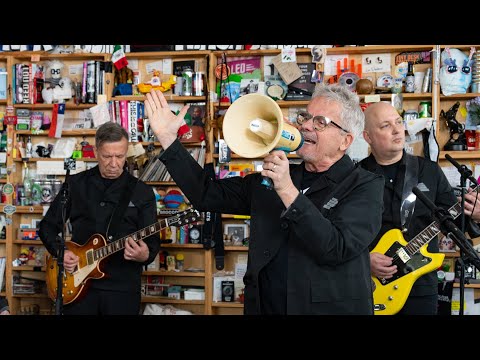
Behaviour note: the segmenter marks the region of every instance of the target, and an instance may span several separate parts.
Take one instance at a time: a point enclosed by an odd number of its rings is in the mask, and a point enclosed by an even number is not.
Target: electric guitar
[[[379,278],[372,276],[374,292],[373,291],[374,305],[374,315],[392,315],[398,313],[404,305],[408,297],[414,283],[419,277],[440,267],[446,254],[436,253],[431,253],[427,251],[428,243],[440,233],[440,224],[435,220],[409,242],[405,241],[400,230],[396,229],[392,229],[385,233],[379,241],[377,245],[371,252],[381,253],[393,258],[393,265],[397,265],[397,271],[390,279]],[[461,204],[457,202],[448,211],[455,220],[461,213]]]
[[[90,237],[86,244],[81,246],[71,241],[65,241],[65,247],[79,257],[79,262],[74,272],[70,273],[66,271],[63,272],[62,289],[63,304],[68,304],[76,300],[88,286],[90,279],[100,279],[106,275],[101,269],[101,261],[110,255],[124,249],[126,242],[129,236],[136,242],[156,233],[167,227],[173,225],[180,226],[200,221],[200,215],[198,211],[193,209],[189,209],[167,218],[110,243],[107,243],[104,237],[100,234],[95,234]],[[54,302],[57,297],[57,284],[58,272],[57,259],[47,254],[46,261],[46,280],[48,295]]]

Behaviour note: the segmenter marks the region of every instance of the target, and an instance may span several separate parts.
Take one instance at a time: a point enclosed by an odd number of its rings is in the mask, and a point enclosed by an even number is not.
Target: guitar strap
[[[419,165],[417,157],[406,153],[405,155],[406,165],[404,181],[403,186],[402,197],[402,201],[400,210],[401,226],[402,232],[405,233],[408,229],[410,223],[414,213],[415,203],[416,197],[411,197],[413,187],[418,184],[418,177]]]
[[[106,238],[108,242],[113,241],[117,236],[119,225],[123,220],[123,216],[126,212],[127,207],[129,203],[135,187],[139,179],[132,176],[128,176],[127,185],[127,191],[124,192],[122,197],[113,212],[110,218],[106,233]]]

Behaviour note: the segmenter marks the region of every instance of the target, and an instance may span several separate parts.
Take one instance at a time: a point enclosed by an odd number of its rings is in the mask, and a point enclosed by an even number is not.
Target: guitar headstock
[[[191,208],[181,212],[180,212],[173,216],[169,218],[168,219],[168,223],[171,225],[175,224],[179,226],[185,225],[197,222],[201,220],[200,212],[192,208]]]

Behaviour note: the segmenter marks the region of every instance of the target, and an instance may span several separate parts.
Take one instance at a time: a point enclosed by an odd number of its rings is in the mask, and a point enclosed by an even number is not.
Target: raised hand
[[[185,123],[184,118],[190,105],[185,105],[180,111],[178,115],[173,114],[162,92],[158,90],[152,90],[146,94],[147,99],[145,101],[145,109],[148,120],[152,130],[165,150],[167,148],[173,143],[177,137],[178,129]]]

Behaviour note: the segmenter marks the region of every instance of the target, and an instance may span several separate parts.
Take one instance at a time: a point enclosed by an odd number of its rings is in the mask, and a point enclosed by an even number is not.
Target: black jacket
[[[454,205],[457,201],[452,188],[443,172],[438,164],[428,159],[422,157],[418,157],[419,164],[418,175],[418,185],[423,183],[426,187],[418,186],[421,189],[429,189],[424,194],[438,206],[447,209]],[[385,181],[384,200],[384,211],[381,230],[375,238],[370,247],[370,251],[375,247],[380,239],[387,231],[395,228],[401,229],[400,211],[406,167],[405,151],[396,176],[395,184]],[[407,232],[403,234],[406,241],[410,240],[418,234],[434,221],[431,211],[420,199],[415,200],[415,208]],[[412,288],[410,296],[435,295],[438,291],[438,280],[435,270],[417,279]],[[371,155],[360,162],[361,166],[368,170],[377,174],[384,175],[382,167],[378,165],[373,155]],[[439,253],[438,239],[434,238],[429,243],[427,248],[428,252]]]
[[[194,206],[201,211],[207,210],[222,213],[251,215],[250,236],[247,271],[244,278],[245,288],[245,314],[261,314],[260,287],[264,286],[260,274],[265,267],[277,254],[283,242],[288,244],[287,266],[286,314],[373,314],[373,302],[368,245],[380,228],[383,196],[383,181],[381,177],[360,169],[350,187],[333,199],[332,192],[338,184],[352,173],[354,166],[349,157],[345,156],[330,168],[328,172],[313,184],[305,194],[300,194],[287,210],[275,191],[270,190],[261,184],[261,174],[256,174],[219,180],[210,178],[177,140],[159,156],[166,165],[169,172]],[[299,188],[303,174],[303,164],[292,165],[290,170],[294,184]]]
[[[92,235],[97,234],[106,235],[107,227],[114,209],[127,189],[128,180],[133,177],[125,170],[120,177],[106,189],[97,166],[91,169],[72,176],[68,180],[70,199],[67,208],[67,215],[70,219],[72,227],[72,241],[84,246]],[[90,281],[92,287],[109,290],[140,292],[141,275],[143,266],[153,261],[159,250],[160,246],[159,236],[156,234],[144,239],[149,249],[149,258],[144,264],[125,260],[123,250],[114,253],[102,260],[101,265],[106,274],[104,278]],[[141,181],[137,182],[124,215],[122,219],[112,219],[112,224],[115,220],[119,224],[117,234],[109,234],[114,236],[113,240],[129,235],[149,225],[156,223],[156,204],[153,189]],[[57,251],[56,235],[62,231],[61,204],[61,192],[54,200],[40,224],[39,233],[41,240],[52,255],[56,255]]]

